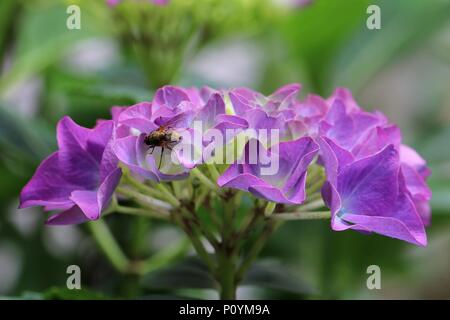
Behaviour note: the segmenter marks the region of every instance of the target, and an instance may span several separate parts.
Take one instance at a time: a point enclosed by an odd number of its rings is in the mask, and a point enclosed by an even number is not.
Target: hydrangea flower
[[[429,201],[431,197],[431,192],[426,184],[426,179],[429,173],[424,160],[413,150],[401,144],[401,134],[399,128],[389,122],[386,116],[379,112],[370,113],[362,110],[355,101],[350,91],[339,87],[327,100],[315,95],[309,95],[303,102],[296,99],[300,86],[294,84],[283,87],[268,97],[249,89],[241,88],[231,90],[229,94],[234,111],[248,121],[250,112],[258,111],[265,114],[267,119],[279,117],[283,123],[281,137],[290,140],[308,136],[313,138],[320,146],[320,157],[318,162],[326,166],[327,180],[323,188],[323,197],[332,214],[332,228],[336,230],[353,229],[364,232],[374,232],[408,241],[420,245],[426,245],[424,225],[429,223],[430,215]],[[251,185],[256,182],[243,173],[245,166],[233,164],[219,180],[220,184],[250,191]],[[378,161],[385,161],[387,166],[379,166]],[[242,177],[248,177],[248,185]],[[383,188],[384,184],[389,184],[389,188]],[[279,203],[289,203],[279,199]],[[230,175],[237,181],[231,180]]]
[[[149,147],[145,142],[145,137],[162,127],[170,130],[172,134],[183,138],[179,143],[189,143],[194,144],[195,135],[199,136],[202,146],[209,146],[208,141],[204,141],[203,137],[216,123],[216,119],[220,119],[218,115],[225,115],[225,104],[221,94],[207,87],[201,90],[180,88],[171,86],[166,86],[157,91],[154,99],[151,103],[143,102],[123,110],[117,116],[114,143],[114,150],[120,161],[129,167],[131,171],[148,179],[156,181],[168,181],[186,178],[190,171],[197,163],[206,160],[201,157],[195,161],[194,157],[195,149],[192,153],[187,155],[183,153],[186,149],[173,150],[177,161],[173,159],[171,150],[163,151],[161,147],[157,147],[149,152]],[[200,130],[195,131],[192,125],[194,121],[200,121],[202,126]],[[225,120],[220,122],[219,128],[226,129]]]
[[[331,228],[338,231],[351,229],[366,233],[373,232],[423,246],[427,241],[424,226],[430,224],[430,205],[431,191],[425,182],[430,173],[425,161],[415,150],[403,144],[399,128],[380,112],[366,112],[359,107],[348,89],[339,88],[328,98],[310,94],[303,100],[298,100],[300,84],[289,84],[267,96],[245,87],[221,91],[206,87],[201,89],[166,86],[157,90],[152,101],[139,103],[129,107],[112,107],[112,120],[100,121],[93,130],[80,127],[67,117],[62,119],[58,125],[58,150],[43,162],[21,193],[21,208],[39,204],[46,209],[60,211],[48,221],[52,224],[77,223],[98,218],[110,199],[120,179],[119,162],[142,180],[148,179],[158,183],[187,178],[194,167],[201,167],[208,160],[215,158],[217,149],[226,148],[238,137],[249,130],[277,132],[278,141],[266,140],[249,135],[236,153],[240,156],[221,173],[212,174],[220,188],[232,188],[251,193],[255,197],[271,202],[294,206],[304,203],[307,199],[306,189],[309,182],[322,184],[322,180],[308,177],[308,167],[324,166],[326,177],[321,189],[321,196],[331,212]]]
[[[275,149],[279,156],[277,158],[279,162],[276,174],[263,174],[264,161],[260,158],[266,156],[266,152],[261,144],[257,144],[255,149],[259,153],[255,163],[250,160],[252,156],[250,150],[251,141],[247,142],[241,163],[237,161],[228,168],[218,180],[219,187],[229,187],[247,191],[259,198],[278,203],[291,204],[300,204],[305,201],[306,195],[305,188],[307,173],[306,171],[310,163],[318,151],[318,146],[310,137],[305,137],[292,141],[284,142],[266,151],[270,155],[272,151],[271,149]]]
[[[422,245],[426,245],[426,237],[423,222],[427,222],[427,204],[430,199],[431,194],[424,181],[425,176],[420,176],[414,167],[404,163],[408,161],[421,163],[417,167],[424,167],[425,163],[416,156],[411,160],[401,160],[400,153],[405,154],[405,147],[401,145],[401,135],[398,127],[389,123],[386,117],[379,112],[369,113],[361,110],[347,90],[338,89],[328,101],[330,105],[327,113],[319,123],[320,128],[318,138],[321,149],[321,158],[327,171],[327,182],[323,189],[323,197],[332,213],[332,229],[337,230],[344,230],[349,228],[365,232],[374,232]],[[412,158],[404,154],[403,158]]]
[[[20,207],[24,208],[32,206],[44,206],[44,210],[51,211],[56,210],[60,212],[48,218],[47,223],[53,225],[81,223],[86,221],[98,219],[102,211],[108,204],[121,176],[121,170],[117,167],[118,161],[112,152],[110,141],[113,128],[113,121],[102,121],[92,129],[85,128],[78,125],[69,117],[64,117],[58,122],[57,130],[58,150],[42,162],[29,182],[23,189],[20,195]]]

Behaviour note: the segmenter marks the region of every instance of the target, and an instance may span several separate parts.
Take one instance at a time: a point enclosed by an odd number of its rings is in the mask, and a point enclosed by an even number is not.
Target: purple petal
[[[400,145],[401,137],[400,131],[398,127],[394,125],[391,125],[386,127],[376,127],[371,129],[368,133],[352,150],[353,155],[357,158],[361,158],[369,156],[378,152],[388,145],[390,144],[394,145],[397,151]]]
[[[316,140],[320,147],[320,151],[321,161],[325,168],[327,175],[327,180],[331,182],[331,184],[336,185],[337,183],[337,177],[343,167],[353,162],[354,158],[351,153],[342,148],[335,144],[332,140],[325,137],[321,137]]]
[[[51,226],[62,225],[67,225],[78,224],[83,223],[89,221],[89,220],[81,210],[78,206],[73,206],[73,207],[63,212],[52,215],[46,222],[47,225],[53,225]]]
[[[102,159],[105,148],[111,139],[112,135],[113,125],[114,127],[113,121],[105,121],[99,124],[91,130],[87,138],[87,152],[95,158],[96,162],[100,163]]]
[[[176,108],[181,102],[185,101],[189,101],[189,97],[186,92],[182,89],[177,87],[171,86],[164,86],[156,91],[154,98],[154,103],[160,106],[165,106],[172,109]]]
[[[207,103],[199,112],[197,116],[198,120],[202,121],[204,130],[206,130],[214,126],[216,119],[218,115],[225,114],[225,104],[221,95],[215,92],[209,99]]]
[[[20,197],[20,208],[24,208],[32,206],[50,206],[54,209],[59,208],[64,208],[68,205],[73,204],[69,198],[72,191],[79,187],[65,180],[64,176],[61,172],[58,165],[58,152],[55,152],[43,161],[37,169],[33,176],[21,192]]]
[[[173,116],[167,117],[160,117],[155,120],[155,124],[159,126],[164,126],[170,128],[189,128],[194,118],[195,114],[193,111],[184,111]]]
[[[327,199],[327,203],[331,203],[333,216],[332,227],[336,230],[343,230],[349,228],[365,232],[374,232],[420,245],[426,245],[426,237],[423,224],[415,208],[413,203],[405,189],[404,181],[399,174],[399,163],[398,154],[394,146],[390,145],[375,155],[354,162],[344,167],[338,176],[337,187],[334,191],[330,183],[323,192],[325,196],[336,200]],[[333,193],[339,193],[338,200]]]
[[[268,97],[269,101],[268,103],[274,105],[274,110],[282,110],[291,107],[296,101],[296,99],[301,89],[301,85],[297,83],[293,83],[284,86],[280,88]]]
[[[247,102],[245,98],[236,93],[232,91],[229,93],[229,97],[233,107],[234,113],[238,115],[243,115],[248,111],[252,109],[252,106]]]
[[[361,227],[363,231],[375,232],[383,235],[402,240],[421,246],[427,246],[427,239],[423,224],[415,209],[414,205],[409,197],[405,194],[400,194],[393,209],[389,213],[393,216],[374,216],[359,214],[346,214],[343,219],[354,224],[351,228],[356,228]]]
[[[97,195],[96,191],[78,190],[71,193],[71,200],[77,205],[89,220],[95,220],[99,218],[100,214],[100,210],[98,202]]]
[[[80,126],[73,121],[70,117],[65,116],[57,123],[57,137],[58,145],[59,149],[73,149],[73,148],[85,150],[87,145],[87,139],[89,135],[91,130]]]
[[[361,109],[360,108],[353,97],[351,92],[349,89],[343,88],[337,88],[334,92],[332,96],[328,99],[328,104],[333,105],[336,100],[338,100],[342,101],[345,106],[346,110],[346,111],[350,112],[354,111],[358,111]]]
[[[136,147],[139,138],[135,136],[126,136],[128,137],[117,139],[114,143],[113,148],[114,152],[118,159],[126,165],[133,172],[144,177],[155,181],[159,181],[157,175],[146,168],[141,167],[141,165],[138,160],[138,156],[141,157],[142,155],[138,155]]]
[[[352,213],[359,212],[369,212],[374,215],[382,215],[384,211],[394,203],[398,192],[398,175],[399,169],[398,158],[398,154],[393,146],[387,146],[384,150],[373,156],[359,160],[343,168],[338,177],[337,189],[342,199],[342,213],[348,212]]]
[[[81,210],[89,220],[97,220],[100,216],[101,213],[104,208],[109,202],[115,189],[120,181],[121,173],[121,169],[117,169],[108,176],[104,180],[97,191],[75,190],[71,195],[71,199]]]
[[[250,192],[257,197],[280,203],[293,204],[298,204],[303,202],[305,198],[306,169],[317,152],[318,147],[311,138],[304,137],[294,141],[280,143],[277,148],[279,151],[279,170],[272,176],[262,174],[262,168],[264,165],[258,157],[258,163],[254,164],[240,164],[237,162],[232,165],[219,177],[218,182],[219,186],[235,188]],[[252,141],[248,141],[242,159],[251,159],[250,148]],[[262,145],[258,143],[257,148],[258,156],[262,154],[261,151],[265,152]],[[270,149],[268,149],[268,156],[274,155]]]
[[[280,136],[285,132],[285,120],[282,115],[276,116],[270,116],[264,111],[260,109],[253,109],[246,112],[245,118],[247,119],[250,129],[264,129],[271,130],[273,129],[281,131]]]
[[[60,150],[58,153],[58,164],[61,174],[65,176],[66,181],[79,186],[83,189],[94,189],[98,185],[100,172],[99,165],[93,157],[93,156],[81,149],[74,149],[76,148],[68,150]]]
[[[415,199],[427,201],[431,200],[431,190],[427,185],[423,177],[411,166],[404,163],[401,166],[402,173],[405,179],[406,183],[406,187],[413,197]]]
[[[400,158],[401,162],[409,165],[419,172],[422,177],[425,178],[429,176],[431,172],[427,167],[426,165],[426,161],[413,149],[407,146],[402,144],[400,147]]]
[[[148,133],[156,129],[157,127],[152,120],[152,104],[148,102],[143,102],[132,106],[121,112],[118,118],[118,124],[125,125],[131,128],[135,128],[141,132],[145,132]]]
[[[64,117],[59,122],[57,128],[57,134],[58,144],[60,149],[58,153],[58,164],[61,174],[65,175],[65,180],[70,182],[75,185],[84,186],[85,189],[91,189],[95,188],[98,182],[99,167],[99,163],[93,154],[88,152],[88,139],[91,134],[92,130],[77,125],[73,120],[68,117]]]

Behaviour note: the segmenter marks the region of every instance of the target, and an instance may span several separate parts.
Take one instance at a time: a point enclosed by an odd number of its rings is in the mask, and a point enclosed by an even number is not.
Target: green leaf
[[[333,73],[335,78],[328,83],[332,85],[347,86],[355,90],[362,88],[367,81],[386,64],[404,54],[408,54],[416,48],[423,46],[425,41],[444,24],[448,21],[448,12],[450,12],[450,5],[449,1],[433,0],[428,1],[416,0],[400,0],[394,1],[385,0],[375,2],[381,8],[381,30],[370,30],[363,24],[356,30],[358,31],[351,41],[344,46],[337,57]],[[363,11],[365,19],[369,16]]]
[[[41,71],[48,66],[55,63],[59,59],[78,41],[94,35],[93,30],[89,29],[88,15],[83,15],[82,25],[80,30],[69,30],[66,26],[66,20],[68,16],[66,12],[67,6],[62,3],[54,3],[50,5],[27,5],[24,10],[20,23],[20,28],[18,32],[17,45],[12,65],[0,81],[0,92],[4,90],[15,83],[29,76]]]
[[[37,120],[30,121],[12,112],[12,109],[0,104],[0,150],[2,151],[0,158],[7,162],[11,163],[15,166],[21,164],[34,166],[45,157],[48,156],[55,147],[55,141],[53,132]]]
[[[7,50],[9,38],[11,38],[12,32],[12,28],[16,21],[17,14],[20,9],[18,1],[14,0],[2,0],[0,3],[0,59],[3,58],[6,48]]]
[[[430,185],[432,189],[433,195],[432,193],[431,205],[433,214],[443,213],[448,215],[450,212],[450,181],[446,181],[445,183],[441,182],[437,182],[433,181],[430,181]]]
[[[196,289],[213,289],[217,287],[214,280],[211,276],[206,265],[197,257],[189,257],[172,266],[162,270],[151,273],[144,277],[142,281],[144,286],[148,288],[171,289],[195,288]]]
[[[97,292],[87,289],[74,290],[70,290],[66,288],[58,287],[53,287],[42,293],[42,299],[49,300],[100,300],[107,299],[109,298],[102,293]]]
[[[315,291],[310,284],[298,278],[298,273],[295,274],[288,270],[280,263],[273,261],[263,261],[261,262],[257,262],[252,266],[242,282],[241,285],[249,285],[254,286],[291,293],[303,295],[306,294],[313,294]]]
[[[420,150],[422,154],[426,155],[427,161],[434,163],[448,162],[450,158],[450,148],[446,148],[450,139],[450,127],[447,127],[435,135],[427,139],[424,146]]]
[[[38,292],[33,292],[27,291],[22,294],[23,295],[17,296],[0,296],[0,300],[43,300],[43,294]]]
[[[366,16],[365,11],[368,5],[369,1],[365,0],[348,0],[344,1],[324,0],[317,0],[307,7],[288,18],[281,26],[281,31],[292,53],[299,61],[300,66],[305,69],[309,76],[310,84],[316,92],[323,91],[323,85],[329,77],[328,73],[329,67],[334,58],[336,53],[353,33],[355,28],[364,23]]]

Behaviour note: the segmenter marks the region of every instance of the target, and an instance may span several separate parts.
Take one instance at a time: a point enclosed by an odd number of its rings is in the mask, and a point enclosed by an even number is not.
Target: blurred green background
[[[339,85],[350,88],[361,106],[368,110],[381,110],[402,129],[404,142],[416,148],[429,163],[433,173],[429,182],[433,190],[432,209],[432,224],[428,229],[429,245],[425,248],[418,248],[403,242],[375,235],[331,231],[328,221],[303,221],[287,223],[272,237],[244,285],[238,291],[239,298],[327,298],[350,299],[379,298],[450,299],[450,0],[371,0],[314,0],[303,6],[289,6],[288,1],[264,0],[173,0],[167,8],[129,1],[111,9],[102,1],[1,0],[0,9],[0,296],[34,298],[190,297],[217,298],[202,266],[189,256],[141,279],[119,274],[108,264],[90,236],[85,226],[44,227],[45,216],[40,209],[17,210],[19,193],[42,159],[55,149],[55,125],[60,117],[67,114],[83,125],[92,126],[97,118],[108,118],[110,106],[131,104],[144,100],[150,100],[155,89],[166,83],[193,86],[207,85],[220,88],[246,86],[268,93],[289,82],[302,82],[303,94],[312,92],[327,96]],[[106,220],[128,254],[139,258],[159,251],[183,235],[168,225],[132,217],[110,216]],[[65,291],[67,265],[78,264],[82,271],[82,292]],[[379,265],[382,273],[382,290],[368,290],[366,285],[368,265]],[[381,7],[381,30],[369,30],[366,26],[367,8],[371,3]],[[66,22],[70,14],[66,10],[73,3],[81,8],[81,29],[67,29]]]

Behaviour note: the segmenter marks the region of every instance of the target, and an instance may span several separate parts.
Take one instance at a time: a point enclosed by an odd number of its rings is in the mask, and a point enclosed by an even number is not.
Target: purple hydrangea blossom
[[[168,181],[186,178],[190,170],[198,163],[206,159],[201,158],[195,161],[194,157],[195,149],[189,156],[183,153],[186,149],[175,149],[176,162],[172,157],[172,152],[162,152],[162,148],[158,147],[149,153],[149,147],[144,142],[146,136],[152,132],[163,126],[169,129],[177,135],[183,137],[182,143],[188,142],[194,144],[194,138],[196,134],[202,139],[200,143],[208,143],[201,138],[216,124],[216,119],[225,113],[225,104],[221,94],[209,88],[204,88],[200,90],[192,89],[186,89],[170,86],[165,86],[157,91],[152,102],[143,102],[120,111],[120,115],[116,109],[116,125],[114,143],[114,151],[118,158],[134,173],[155,181]],[[202,125],[201,132],[196,132],[192,125],[194,121],[200,121]],[[226,128],[225,121],[221,121],[220,127]],[[159,168],[160,158],[162,166]]]
[[[101,121],[94,129],[89,129],[79,126],[68,117],[63,117],[57,125],[57,137],[59,150],[52,154],[42,162],[29,182],[23,189],[20,195],[20,207],[24,208],[32,206],[44,206],[45,210],[56,210],[60,212],[50,217],[47,223],[53,225],[73,224],[98,219],[102,211],[108,204],[121,176],[121,171],[118,167],[118,160],[112,152],[110,141],[113,128],[113,121]]]
[[[324,200],[332,212],[332,228],[336,230],[353,229],[365,232],[374,232],[400,239],[419,245],[426,245],[426,238],[423,223],[429,223],[429,213],[428,202],[432,194],[425,184],[426,173],[422,176],[417,172],[426,165],[416,153],[412,157],[410,150],[401,145],[401,134],[397,126],[390,124],[385,116],[379,112],[369,113],[361,110],[347,90],[339,88],[327,102],[330,104],[329,110],[319,123],[318,141],[321,147],[321,159],[327,171],[327,181],[323,189]]]
[[[217,180],[219,187],[240,189],[266,201],[296,206],[308,199],[305,189],[308,178],[308,167],[313,164],[325,167],[326,179],[321,189],[322,198],[331,211],[331,226],[333,230],[353,229],[365,233],[373,232],[424,246],[427,240],[424,226],[430,224],[430,205],[431,191],[425,182],[430,173],[425,161],[416,151],[402,143],[400,130],[380,112],[366,112],[359,107],[348,89],[339,88],[327,99],[311,94],[303,100],[297,100],[300,84],[292,84],[283,87],[268,96],[247,88],[219,91],[206,87],[201,89],[166,86],[158,90],[151,102],[142,102],[129,107],[112,107],[112,120],[100,121],[94,129],[79,128],[70,118],[63,118],[58,125],[58,150],[43,162],[21,194],[21,208],[39,204],[47,210],[60,211],[48,220],[50,224],[77,223],[98,218],[110,199],[120,179],[119,161],[141,179],[148,179],[158,182],[188,178],[190,171],[212,157],[216,148],[225,148],[233,139],[250,130],[277,130],[279,141],[268,141],[258,137],[248,136],[237,152],[241,159],[233,161]],[[174,148],[163,153],[161,146],[152,147],[145,141],[151,133],[167,129],[184,148]],[[267,173],[273,159],[277,160],[276,172]],[[227,129],[235,130],[229,136]]]
[[[280,129],[282,139],[296,139],[307,136],[312,137],[320,146],[320,157],[318,162],[326,166],[327,180],[323,188],[323,199],[332,211],[332,226],[334,230],[354,229],[365,232],[375,232],[422,245],[427,244],[423,224],[429,224],[430,214],[429,201],[432,194],[426,184],[426,177],[430,174],[424,160],[413,150],[401,144],[401,134],[399,128],[389,122],[386,116],[379,112],[365,112],[358,105],[349,90],[342,88],[336,89],[332,96],[326,99],[310,94],[303,102],[296,99],[300,85],[287,85],[268,97],[249,89],[240,88],[229,91],[229,96],[236,115],[245,119],[247,128],[262,128],[255,124],[255,117],[248,113],[257,111],[266,115],[266,128],[278,128],[275,123],[283,123]],[[223,186],[229,179],[230,172],[237,176],[242,175],[243,166],[235,164],[226,171],[227,177],[221,177]],[[385,178],[392,182],[389,188],[380,188],[387,181],[372,179],[364,179],[364,174],[380,178],[382,173],[387,174]],[[238,183],[228,184],[240,189],[245,189],[246,184],[239,179]],[[376,161],[381,159],[386,160],[391,166],[378,166]],[[351,184],[361,180],[365,181],[356,188]],[[367,201],[379,204],[374,206],[364,205]],[[275,201],[266,195],[265,199]],[[349,188],[355,192],[348,192]],[[390,199],[383,202],[379,200]]]
[[[305,186],[307,174],[306,171],[311,161],[318,152],[318,146],[310,137],[305,137],[295,140],[281,143],[277,146],[266,151],[269,156],[275,148],[279,156],[277,158],[279,162],[276,174],[263,174],[264,160],[260,158],[266,157],[266,152],[261,144],[257,144],[255,149],[258,155],[254,161],[250,160],[252,158],[251,147],[251,140],[247,144],[241,161],[237,161],[228,168],[218,180],[219,186],[235,188],[252,193],[255,196],[270,201],[287,204],[301,204],[306,198]]]
[[[256,91],[246,88],[238,88],[230,90],[228,94],[235,114],[242,116],[246,114],[248,111],[256,109],[265,111],[269,116],[276,116],[282,114],[285,119],[291,119],[294,115],[293,107],[296,103],[296,99],[302,85],[294,83],[282,87],[267,97]]]

